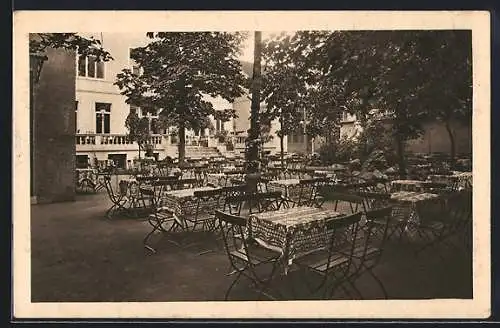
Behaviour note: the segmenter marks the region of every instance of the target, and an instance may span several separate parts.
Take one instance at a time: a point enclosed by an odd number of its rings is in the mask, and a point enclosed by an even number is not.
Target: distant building
[[[75,124],[77,165],[84,166],[95,160],[100,161],[113,160],[121,167],[127,167],[138,155],[138,148],[137,144],[129,142],[126,137],[128,131],[125,126],[125,120],[131,110],[137,111],[140,117],[144,115],[140,109],[125,103],[125,96],[121,95],[118,87],[112,84],[116,81],[116,75],[126,68],[136,71],[141,70],[130,57],[130,50],[135,47],[147,45],[148,41],[145,33],[97,33],[85,35],[101,40],[104,47],[113,56],[114,60],[109,62],[97,62],[92,58],[79,56],[75,61],[76,81]],[[210,117],[214,130],[206,129],[202,131],[186,131],[186,157],[192,157],[232,155],[244,152],[244,143],[250,124],[249,118],[250,112],[250,100],[247,94],[230,103],[221,98],[206,97],[219,111],[228,108],[234,108],[238,117],[227,122],[222,122]],[[175,135],[171,136],[166,130],[160,130],[152,125],[152,142],[154,146],[153,152],[157,158],[162,159],[168,156],[177,157],[177,139]],[[216,135],[223,130],[227,132],[233,143],[235,151],[229,150],[225,143],[220,143]],[[279,151],[279,139],[275,138],[264,146],[268,150]],[[242,62],[243,70],[248,76],[252,76],[252,63]],[[273,122],[271,128],[271,135],[280,127]],[[148,116],[152,118],[156,118],[158,114]]]

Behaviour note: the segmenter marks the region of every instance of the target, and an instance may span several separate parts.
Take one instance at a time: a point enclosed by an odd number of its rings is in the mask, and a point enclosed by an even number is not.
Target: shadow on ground
[[[225,292],[233,278],[225,275],[229,272],[229,263],[223,250],[198,255],[200,249],[183,250],[162,239],[157,254],[150,254],[143,248],[142,239],[151,229],[146,221],[138,219],[105,219],[103,215],[110,203],[104,193],[94,195],[79,195],[76,202],[41,205],[32,205],[31,210],[31,259],[32,277],[31,286],[32,302],[119,302],[194,301],[223,300]],[[443,259],[437,256],[437,250],[430,250],[415,258],[408,245],[388,245],[382,264],[376,271],[384,283],[390,299],[472,298],[472,263],[470,254],[455,248],[440,249]],[[382,293],[368,275],[359,281],[359,287],[366,299],[382,299]],[[231,295],[231,300],[258,300],[257,296],[243,283],[236,286]],[[341,294],[335,298],[344,298]]]

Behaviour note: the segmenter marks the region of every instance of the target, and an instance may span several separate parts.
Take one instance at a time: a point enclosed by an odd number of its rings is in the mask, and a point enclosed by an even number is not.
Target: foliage
[[[130,112],[126,118],[125,125],[128,130],[128,137],[130,141],[136,142],[139,148],[139,155],[141,149],[144,149],[150,137],[149,122],[148,118],[144,117],[140,118],[136,112]]]
[[[185,128],[198,128],[209,115],[229,117],[234,116],[234,112],[230,109],[216,112],[211,102],[206,100],[205,96],[215,97],[219,96],[226,100],[231,101],[243,94],[242,85],[244,81],[240,63],[237,58],[240,52],[240,46],[245,36],[241,33],[215,32],[148,32],[147,35],[151,40],[149,44],[132,50],[131,56],[134,61],[143,68],[143,73],[139,76],[133,74],[129,69],[125,69],[117,75],[116,85],[120,88],[121,94],[127,97],[126,102],[134,105],[157,109],[162,109],[159,116],[165,116],[168,123],[178,128],[179,134],[179,161],[183,162],[185,151]]]
[[[307,105],[303,100],[306,89],[303,72],[300,71],[300,67],[296,64],[297,58],[294,57],[291,47],[293,46],[290,35],[281,35],[274,39],[267,40],[263,45],[264,74],[262,78],[262,97],[266,104],[266,110],[261,114],[269,120],[279,118],[280,124],[280,135],[287,135],[295,131],[299,126],[299,122],[303,117],[303,110]]]
[[[214,137],[218,139],[220,143],[225,143],[227,141],[228,131],[224,130],[218,130],[214,135]]]
[[[328,165],[339,163],[347,162],[354,159],[358,158],[358,149],[357,147],[358,143],[354,140],[347,138],[341,138],[338,142],[334,143],[326,143],[320,146],[319,153],[320,159],[323,164]]]
[[[75,51],[82,55],[90,56],[94,56],[99,60],[106,61],[113,60],[112,55],[102,47],[100,40],[95,39],[92,37],[88,39],[81,36],[76,33],[35,33],[35,35],[30,38],[29,45],[30,53],[43,53],[47,48],[64,49]]]
[[[309,117],[308,133],[313,135],[335,130],[339,111],[346,110],[356,115],[362,126],[367,128],[370,111],[374,108],[389,109],[392,113],[390,134],[397,142],[397,150],[400,161],[400,171],[404,174],[404,144],[407,140],[418,137],[422,132],[423,122],[440,117],[447,117],[446,113],[467,112],[463,117],[468,117],[471,90],[470,57],[470,31],[455,31],[299,31],[289,38],[286,57],[292,61],[305,80],[305,94],[302,101],[307,104]]]

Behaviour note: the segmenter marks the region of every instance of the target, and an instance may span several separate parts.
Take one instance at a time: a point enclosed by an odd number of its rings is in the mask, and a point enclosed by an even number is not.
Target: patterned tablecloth
[[[425,181],[417,180],[395,180],[391,182],[391,190],[395,191],[396,192],[401,191],[418,192],[422,191],[422,183]]]
[[[434,182],[438,182],[445,183],[448,185],[453,187],[453,189],[458,190],[471,188],[473,184],[472,176],[472,172],[460,172],[456,171],[451,175],[429,175],[428,180]]]
[[[224,186],[226,185],[227,175],[223,173],[209,173],[211,174],[207,174],[207,184],[211,184],[215,186]]]
[[[336,173],[333,171],[317,170],[314,171],[317,175],[321,175],[336,180]]]
[[[201,187],[177,190],[169,191],[164,192],[160,200],[160,206],[168,209],[173,212],[174,215],[181,225],[184,225],[184,220],[187,216],[191,216],[196,214],[197,207],[198,201],[194,196],[194,191],[213,190],[214,188],[206,186],[207,187]],[[209,211],[216,209],[218,205],[217,201],[210,200],[202,204],[203,208]]]
[[[299,179],[283,179],[281,180],[275,180],[269,181],[267,187],[269,191],[280,191],[285,198],[287,199],[296,201],[300,197],[301,193],[307,194],[307,190],[301,190],[306,188],[301,188]]]
[[[327,241],[327,233],[325,223],[327,218],[338,217],[342,215],[332,210],[321,209],[313,207],[301,206],[250,215],[247,226],[249,235],[263,246],[276,251],[281,252],[285,271],[287,273],[288,267],[296,256],[310,252],[321,248],[325,246]]]
[[[434,215],[440,211],[442,207],[442,199],[440,195],[431,193],[400,191],[391,194],[391,202],[393,205],[393,217],[399,218],[401,220],[406,221],[406,230],[408,231],[417,226],[424,219],[426,219],[427,215]],[[425,206],[417,206],[417,203]],[[421,210],[425,207],[425,211]]]

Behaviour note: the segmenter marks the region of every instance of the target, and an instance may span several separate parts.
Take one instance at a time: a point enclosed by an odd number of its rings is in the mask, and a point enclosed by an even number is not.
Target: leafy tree
[[[131,111],[126,118],[125,125],[129,132],[128,135],[129,140],[137,143],[138,147],[139,161],[141,158],[141,150],[145,148],[145,146],[149,141],[151,136],[150,132],[149,121],[147,117],[139,118],[138,114],[134,111]]]
[[[307,105],[304,101],[307,86],[303,72],[299,71],[301,67],[296,63],[300,60],[293,50],[294,43],[291,35],[282,34],[273,39],[268,40],[264,43],[263,48],[264,69],[262,94],[263,99],[266,103],[266,108],[262,115],[270,121],[277,118],[280,123],[280,130],[276,132],[280,140],[280,154],[282,165],[284,165],[284,136],[293,133],[299,128],[299,121],[303,119],[303,111]]]
[[[113,60],[112,55],[102,47],[100,40],[94,39],[93,37],[87,38],[81,36],[76,33],[35,33],[30,35],[29,48],[31,54],[43,54],[47,48],[64,49],[75,51],[82,55],[90,56],[94,56],[99,60],[106,61]]]
[[[423,123],[431,119],[440,119],[448,123],[452,118],[469,118],[471,86],[470,61],[470,32],[458,31],[337,31],[331,32],[319,31],[311,32],[299,31],[290,39],[292,44],[289,56],[295,58],[303,73],[309,86],[304,100],[311,108],[310,133],[320,133],[322,128],[329,122],[334,125],[341,107],[355,115],[365,129],[369,124],[369,114],[372,109],[377,108],[388,110],[391,121],[391,134],[395,141],[401,177],[406,175],[406,164],[404,158],[405,142],[419,136],[423,130]],[[362,149],[367,152],[367,140],[361,139]]]
[[[127,103],[143,107],[162,110],[159,115],[165,117],[164,121],[167,125],[177,127],[179,138],[179,162],[183,163],[185,156],[185,128],[198,129],[209,115],[228,117],[235,116],[234,110],[226,109],[221,113],[217,112],[209,101],[205,100],[204,96],[221,97],[226,100],[231,101],[243,94],[242,85],[244,81],[240,63],[237,58],[240,52],[240,47],[245,35],[241,33],[215,32],[148,32],[147,35],[151,40],[149,44],[132,50],[131,57],[143,70],[142,75],[135,75],[129,69],[125,69],[117,75],[116,85],[120,88],[121,94],[127,97]]]
[[[454,120],[462,124],[471,124],[472,118],[472,43],[470,31],[434,31],[420,37],[420,43],[419,52],[422,57],[432,58],[433,64],[424,67],[425,73],[432,77],[428,82],[427,87],[423,90],[421,99],[424,105],[430,109],[429,119],[436,119],[444,124],[450,140],[450,156],[453,165],[456,156],[455,136],[451,124]]]

